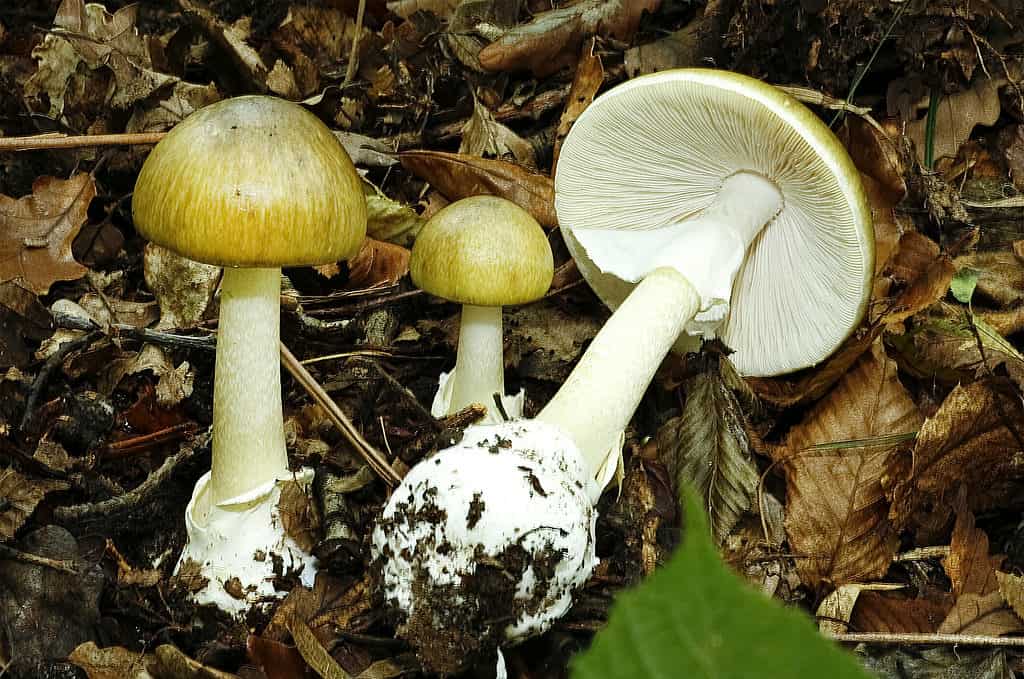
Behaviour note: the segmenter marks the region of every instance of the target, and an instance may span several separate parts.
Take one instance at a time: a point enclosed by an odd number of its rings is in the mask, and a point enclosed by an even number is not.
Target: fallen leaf
[[[348,287],[355,289],[363,289],[396,284],[408,272],[411,253],[406,247],[366,237],[358,253],[348,261],[349,275]]]
[[[156,330],[187,329],[196,327],[208,316],[223,271],[220,267],[194,261],[153,243],[146,243],[143,252],[143,269],[146,285],[159,303],[160,316]]]
[[[86,219],[89,205],[96,192],[95,182],[89,174],[81,173],[68,180],[42,176],[33,183],[33,194],[17,200],[0,194],[0,230],[4,234],[0,244],[0,281],[20,280],[36,294],[45,294],[55,281],[80,279],[88,270],[73,259],[72,242]]]
[[[978,78],[969,89],[940,97],[936,110],[932,143],[934,160],[945,157],[955,157],[962,144],[967,141],[976,124],[990,126],[997,121],[1001,111],[999,89],[1008,82],[1003,78],[993,78],[983,75]],[[928,120],[927,116],[907,123],[906,134],[914,143],[918,162],[924,164],[926,151],[926,131]]]
[[[897,529],[929,527],[936,530],[947,522],[951,511],[951,500],[962,486],[966,490],[968,507],[975,512],[1001,506],[1019,496],[1019,482],[1024,476],[1024,453],[1017,437],[1005,424],[1024,422],[1024,413],[1018,398],[998,391],[997,382],[977,381],[970,384],[957,386],[946,398],[936,413],[921,426],[912,456],[903,462],[910,468],[897,475],[891,494],[893,502],[890,517]]]
[[[953,592],[957,597],[967,594],[986,595],[998,589],[996,571],[1002,563],[1005,557],[989,554],[989,539],[985,532],[976,526],[974,514],[967,507],[961,507],[958,512],[950,544],[950,553],[942,562],[951,582]]]
[[[426,220],[409,207],[388,197],[378,188],[364,179],[363,186],[367,204],[367,237],[394,243],[400,246],[411,246]]]
[[[11,468],[0,470],[0,498],[4,499],[5,507],[0,513],[0,542],[11,539],[48,493],[69,489],[67,482],[51,479],[37,479],[27,478]]]
[[[749,510],[760,477],[753,462],[749,441],[745,432],[740,406],[716,370],[708,370],[691,377],[684,385],[686,400],[681,416],[670,420],[657,432],[659,456],[677,476],[677,487],[687,484],[698,493],[708,513],[715,539],[719,543],[731,532],[743,513]]]
[[[574,123],[593,100],[604,81],[604,68],[600,57],[596,52],[596,41],[592,39],[585,42],[576,69],[575,75],[566,99],[566,104],[559,121],[554,144],[551,177],[555,176],[560,149]]]
[[[313,633],[305,622],[297,618],[292,618],[288,627],[296,643],[296,647],[308,665],[323,679],[350,679],[350,675],[335,661]]]
[[[278,508],[285,534],[296,542],[304,552],[311,552],[317,541],[320,523],[320,518],[315,505],[303,486],[289,479],[281,483],[281,494],[278,503]]]
[[[858,632],[899,633],[934,633],[949,613],[953,602],[952,597],[946,594],[912,598],[884,594],[880,592],[863,592],[858,599],[850,620],[851,631]]]
[[[479,52],[478,59],[483,69],[490,71],[510,71],[529,70],[537,77],[547,76],[572,63],[579,51],[582,41],[589,36],[598,35],[628,43],[637,29],[643,12],[653,13],[661,6],[661,0],[584,0],[573,5],[536,14],[530,22],[507,31],[498,39]]]
[[[709,0],[702,11],[684,27],[657,40],[629,48],[624,55],[624,65],[630,78],[659,71],[677,68],[699,67],[709,60],[714,60],[723,49],[724,44],[720,36],[727,32],[728,25],[736,6],[736,0]]]
[[[858,653],[866,667],[882,679],[1014,679],[1015,675],[1009,666],[1005,649],[981,649],[972,651],[961,645],[918,650],[905,647],[894,649],[887,647],[866,648]]]
[[[154,657],[150,654],[144,654],[121,647],[100,648],[94,642],[90,641],[80,645],[68,656],[68,660],[84,670],[89,679],[153,679],[153,675],[148,671]]]
[[[602,319],[590,314],[572,313],[553,301],[544,300],[519,307],[506,316],[505,325],[507,334],[505,358],[506,364],[515,368],[522,377],[545,380],[560,384],[566,378],[585,347],[601,327]]]
[[[491,157],[513,160],[529,168],[536,168],[536,157],[532,146],[509,128],[496,120],[491,112],[474,96],[474,105],[473,112],[461,129],[462,139],[458,153],[472,156]]]
[[[1024,577],[1017,575],[1001,572],[996,572],[996,576],[999,590],[1005,600],[1020,618],[1024,618]]]
[[[15,281],[0,282],[0,369],[15,366],[25,368],[33,355],[26,344],[26,340],[38,342],[50,337],[52,320],[49,312],[40,302],[38,296]]]
[[[306,664],[298,650],[293,645],[287,644],[261,636],[251,634],[247,637],[246,646],[250,661],[269,679],[291,679],[305,676]]]
[[[354,619],[372,610],[371,587],[368,579],[354,581],[334,577],[321,570],[316,577],[313,589],[295,586],[275,611],[272,619],[264,631],[264,636],[272,640],[282,641],[288,638],[290,620],[295,619],[305,620],[316,635],[323,631],[322,641],[336,638],[337,632],[348,629]]]
[[[171,644],[160,644],[153,654],[154,658],[149,664],[151,671],[156,675],[156,679],[238,679],[238,675],[226,672],[203,664],[191,658]]]
[[[125,133],[157,132],[169,130],[197,110],[222,99],[221,93],[214,84],[201,85],[180,81],[169,88],[162,88],[134,107],[132,114],[125,126]]]
[[[1009,608],[1005,605],[1002,594],[997,590],[986,595],[966,594],[960,596],[947,616],[936,632],[942,634],[958,634],[982,636],[1000,636],[1024,631],[1024,622]]]
[[[387,9],[391,12],[404,19],[408,19],[415,13],[420,11],[433,13],[443,20],[450,16],[452,11],[460,4],[460,0],[393,0],[387,3]]]
[[[554,208],[554,193],[553,182],[548,176],[536,173],[509,162],[438,151],[418,150],[399,153],[399,160],[404,168],[435,186],[445,197],[452,201],[479,194],[496,195],[512,201],[530,213],[544,227],[554,227],[558,223]]]
[[[917,431],[922,419],[913,400],[897,379],[895,363],[887,358],[877,343],[836,386],[787,436],[785,444],[771,453],[786,471],[788,492],[786,526],[791,548],[802,556],[796,563],[803,582],[814,589],[825,582],[835,585],[878,578],[886,572],[899,544],[898,533],[890,523],[888,502],[883,491],[882,480],[892,473],[899,444],[842,445],[834,449],[813,449],[822,444],[849,442]]]
[[[851,617],[861,594],[870,591],[889,591],[903,589],[905,585],[894,583],[852,583],[839,586],[833,592],[823,599],[815,614],[820,632],[826,635],[843,634],[849,631]]]
[[[954,265],[960,270],[969,269],[977,272],[976,290],[1005,308],[1024,301],[1024,261],[1011,251],[992,251],[975,253],[958,257],[954,261]]]

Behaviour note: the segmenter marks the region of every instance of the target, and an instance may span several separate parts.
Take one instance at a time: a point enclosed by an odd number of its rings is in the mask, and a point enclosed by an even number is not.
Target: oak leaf
[[[886,442],[883,437],[917,431],[922,419],[912,398],[896,377],[896,363],[886,358],[879,344],[875,344],[872,351],[861,358],[859,362],[786,438],[785,445],[773,451],[773,457],[785,468],[788,484],[786,527],[792,549],[803,556],[796,563],[803,583],[815,588],[824,582],[837,586],[851,582],[877,578],[886,572],[899,544],[898,534],[888,518],[889,506],[881,481],[893,472],[897,444]],[[872,445],[844,445],[824,450],[820,445],[855,441],[877,437],[883,441]]]
[[[55,281],[79,279],[88,270],[73,259],[72,243],[86,219],[89,205],[96,192],[95,182],[89,174],[81,173],[67,180],[51,177],[41,177],[34,182],[32,195],[17,200],[0,194],[0,281],[19,279],[36,294],[45,294]]]

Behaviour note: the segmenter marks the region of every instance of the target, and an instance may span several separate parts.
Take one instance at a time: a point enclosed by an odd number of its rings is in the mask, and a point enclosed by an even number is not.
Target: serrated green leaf
[[[963,267],[956,273],[951,281],[950,288],[953,295],[960,302],[966,304],[970,303],[972,297],[978,282],[980,274],[978,270],[967,267]]]
[[[697,493],[688,490],[683,494],[687,524],[683,543],[670,561],[641,585],[620,595],[612,610],[608,626],[598,633],[590,649],[573,660],[571,676],[575,679],[657,678],[724,679],[756,677],[760,679],[867,679],[868,675],[850,655],[817,633],[809,616],[781,605],[748,585],[722,563],[716,551]]]
[[[751,457],[749,442],[743,427],[739,405],[716,371],[702,372],[690,379],[685,388],[687,399],[681,417],[668,421],[658,434],[658,449],[674,452],[679,486],[690,485],[698,491],[709,514],[715,539],[720,542],[728,535],[743,513],[749,509],[759,478]]]

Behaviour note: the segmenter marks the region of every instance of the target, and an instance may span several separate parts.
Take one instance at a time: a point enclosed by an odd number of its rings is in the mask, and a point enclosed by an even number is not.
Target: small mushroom
[[[736,74],[698,70],[667,72],[630,81],[601,96],[579,117],[562,148],[556,180],[556,206],[563,230],[576,238],[577,257],[586,249],[585,265],[605,267],[620,285],[632,287],[555,396],[534,420],[478,426],[465,432],[470,446],[484,444],[469,461],[464,444],[443,450],[416,466],[391,496],[373,533],[373,552],[380,566],[386,603],[400,612],[400,632],[412,641],[426,665],[448,672],[462,660],[546,630],[565,611],[565,592],[578,590],[593,570],[594,508],[601,487],[595,481],[665,355],[684,331],[721,332],[737,346],[748,372],[782,372],[822,360],[849,334],[865,310],[872,265],[873,240],[870,213],[851,160],[826,126],[797,102],[772,87]],[[515,584],[507,589],[488,587],[490,570],[497,568]],[[452,523],[473,514],[472,528]],[[571,544],[560,560],[550,554]],[[449,663],[436,666],[442,650]]]
[[[514,419],[522,416],[523,393],[505,397],[502,319],[502,306],[528,303],[542,297],[549,288],[553,275],[553,256],[544,231],[530,214],[512,202],[495,196],[480,195],[460,200],[445,207],[428,220],[419,233],[412,250],[410,268],[413,282],[428,293],[462,304],[461,321],[455,369],[442,377],[431,410],[436,418],[451,414],[475,402],[488,407],[484,422],[499,422],[503,419],[495,407],[494,394],[500,395],[507,415]]]
[[[303,580],[312,583],[314,560],[284,534],[277,507],[281,481],[294,478],[303,483],[311,481],[311,470],[289,472],[282,415],[279,346],[280,267],[334,262],[355,255],[366,234],[366,206],[357,172],[341,144],[320,120],[296,104],[271,97],[246,95],[204,107],[175,127],[149,154],[139,175],[133,197],[133,218],[138,231],[151,241],[191,259],[225,267],[221,288],[213,409],[212,469],[198,481],[185,514],[189,540],[178,565],[195,560],[210,583],[194,597],[200,603],[212,603],[233,614],[245,613],[251,602],[281,594],[272,586],[274,556],[282,556],[285,568],[302,568]],[[238,577],[245,598],[235,599],[224,590],[224,583]]]

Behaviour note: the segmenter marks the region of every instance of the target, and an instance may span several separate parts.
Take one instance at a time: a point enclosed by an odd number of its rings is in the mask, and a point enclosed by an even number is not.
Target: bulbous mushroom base
[[[435,672],[450,673],[478,659],[493,655],[498,647],[512,645],[548,629],[571,605],[573,593],[584,583],[597,563],[594,540],[595,513],[592,503],[599,490],[585,470],[580,453],[573,442],[555,426],[533,421],[519,421],[468,428],[461,442],[416,465],[391,496],[373,532],[372,550],[386,604],[398,613],[400,634],[413,644],[423,664]]]
[[[192,600],[201,605],[214,605],[236,618],[244,616],[253,606],[267,604],[287,594],[275,587],[275,578],[291,573],[297,574],[303,585],[312,587],[316,572],[316,559],[305,551],[285,532],[279,504],[286,483],[296,483],[306,489],[313,480],[313,469],[303,469],[295,474],[253,490],[238,502],[227,506],[212,505],[210,498],[210,472],[204,474],[198,481],[186,510],[185,518],[188,541],[174,571],[179,575],[186,569],[198,567],[198,574],[206,580],[205,586],[191,593]]]

